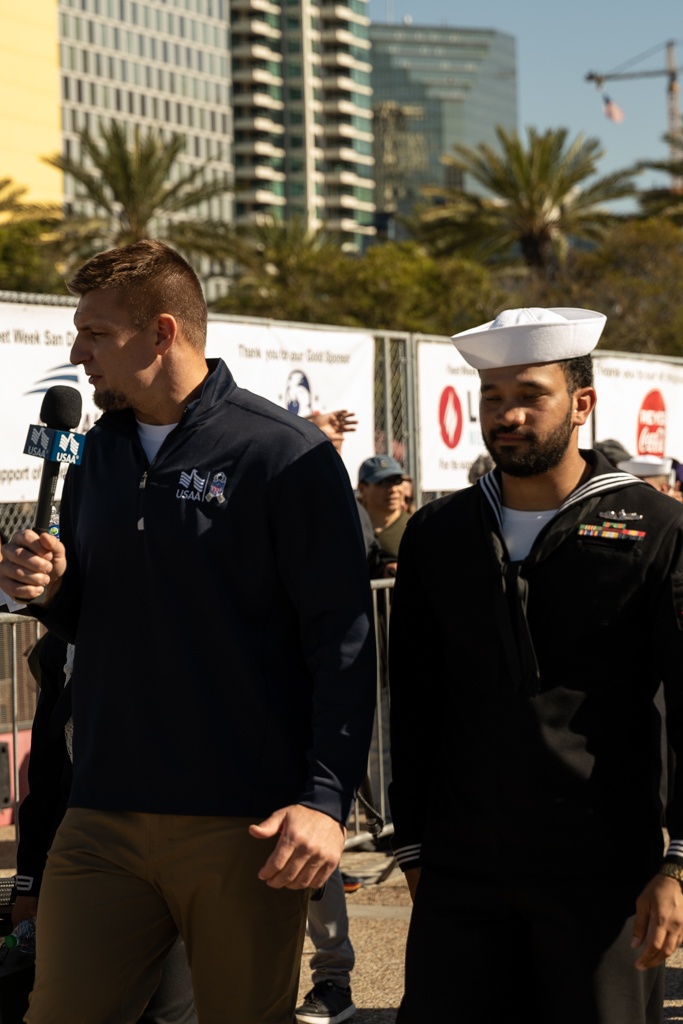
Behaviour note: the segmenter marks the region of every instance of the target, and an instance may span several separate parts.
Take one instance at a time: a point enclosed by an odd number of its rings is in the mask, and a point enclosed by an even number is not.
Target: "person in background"
[[[404,474],[403,479],[403,507],[405,512],[409,515],[411,515],[415,512],[416,508],[413,479],[410,475]]]
[[[679,501],[683,501],[683,495],[680,489],[680,484],[677,479],[672,486],[672,472],[673,460],[669,458],[646,454],[631,457],[617,463],[617,469],[637,477],[661,492]]]
[[[612,438],[607,439],[594,443],[593,449],[603,455],[610,463],[616,469],[619,462],[630,459],[631,455],[619,441]]]
[[[350,938],[344,881],[341,870],[338,866],[328,879],[320,898],[311,899],[308,909],[307,932],[315,950],[310,962],[312,986],[295,1012],[296,1020],[301,1024],[340,1024],[356,1012],[351,993],[351,976],[355,963],[355,954]],[[358,422],[354,414],[343,409],[327,414],[314,413],[307,417],[326,435],[340,456],[346,433],[355,431]],[[362,507],[358,505],[368,560],[376,547],[372,528]]]
[[[400,542],[410,517],[404,508],[403,470],[399,463],[389,455],[376,455],[365,460],[359,469],[358,500],[367,513],[374,531],[375,538],[379,546],[376,568],[372,576],[387,576],[394,575]]]
[[[345,434],[349,432],[355,432],[358,422],[354,413],[343,409],[327,413],[313,412],[304,418],[316,425],[332,443],[339,454],[341,452]]]
[[[494,466],[493,460],[489,454],[485,452],[479,455],[472,464],[468,472],[468,480],[470,484],[476,483],[478,479],[490,472]]]

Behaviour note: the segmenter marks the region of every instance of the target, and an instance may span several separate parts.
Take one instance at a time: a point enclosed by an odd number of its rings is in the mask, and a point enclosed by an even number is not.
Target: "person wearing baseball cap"
[[[359,469],[358,500],[369,516],[379,549],[375,557],[375,566],[370,568],[373,576],[394,576],[399,546],[410,516],[404,507],[403,467],[390,455],[376,455],[365,460]]]
[[[606,321],[599,311],[560,307],[506,310],[489,322],[452,338],[457,350],[480,375],[480,430],[495,467],[472,485],[420,508],[408,523],[401,547],[391,616],[390,663],[392,754],[391,800],[395,854],[415,898],[406,955],[405,993],[396,1024],[418,1024],[447,1015],[464,1024],[505,1015],[538,1024],[654,1024],[662,1018],[664,960],[683,940],[683,686],[683,509],[631,474],[618,471],[597,451],[579,449],[578,431],[591,417],[596,401],[591,357]],[[660,722],[652,701],[662,680],[666,696],[668,738],[679,766],[665,818],[671,841],[665,854],[662,837]],[[490,967],[505,935],[505,957]]]

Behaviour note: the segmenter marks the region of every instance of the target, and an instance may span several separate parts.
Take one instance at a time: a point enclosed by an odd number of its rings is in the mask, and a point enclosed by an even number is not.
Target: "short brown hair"
[[[142,240],[126,246],[111,249],[95,255],[81,267],[66,285],[73,294],[80,295],[97,289],[119,290],[132,315],[134,326],[143,328],[156,314],[169,313],[176,318],[190,344],[203,350],[206,342],[207,318],[206,302],[197,276],[191,266],[174,250],[158,240]]]

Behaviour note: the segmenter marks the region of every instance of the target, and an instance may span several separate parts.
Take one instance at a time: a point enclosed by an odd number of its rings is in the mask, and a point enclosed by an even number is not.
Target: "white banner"
[[[328,330],[323,328],[291,327],[278,325],[214,321],[209,323],[207,355],[222,357],[230,368],[238,385],[263,396],[297,415],[305,416],[312,412],[330,412],[344,408],[356,414],[358,425],[355,432],[346,434],[341,454],[355,488],[359,465],[374,452],[374,338],[370,332]]]
[[[82,433],[92,424],[99,414],[91,400],[91,390],[83,370],[70,364],[69,354],[75,335],[73,324],[74,307],[50,307],[2,303],[0,311],[0,502],[36,501],[43,463],[40,459],[23,454],[29,426],[40,422],[39,413],[45,391],[57,383],[77,388],[83,396],[83,416],[78,428]],[[61,478],[56,495],[61,493]]]
[[[468,486],[468,471],[475,460],[484,450],[479,421],[479,377],[476,370],[469,366],[450,342],[418,341],[417,355],[420,474],[422,490],[430,492],[452,491]]]
[[[636,358],[597,352],[594,359],[596,388],[598,396],[594,426],[594,440],[600,441],[610,438],[618,439],[630,454],[667,455],[683,462],[683,364],[651,358]]]
[[[237,383],[300,415],[346,408],[356,413],[359,423],[355,433],[347,433],[341,454],[355,486],[359,463],[374,452],[374,338],[367,332],[210,321],[207,355],[222,357],[231,368]],[[37,424],[45,390],[58,383],[78,388],[83,398],[83,417],[77,429],[84,433],[100,414],[92,400],[92,389],[82,368],[71,365],[68,358],[75,335],[73,324],[74,307],[54,307],[0,303],[0,502],[36,501],[43,460],[22,454],[30,424]]]
[[[594,356],[595,380],[598,401],[594,419],[581,430],[579,440],[581,447],[591,447],[594,440],[617,439],[632,454],[665,454],[683,461],[683,364],[667,360],[598,352]],[[456,490],[468,485],[468,472],[472,463],[484,450],[478,417],[479,379],[477,372],[466,363],[450,342],[418,341],[417,353],[421,486],[424,492],[442,492]]]

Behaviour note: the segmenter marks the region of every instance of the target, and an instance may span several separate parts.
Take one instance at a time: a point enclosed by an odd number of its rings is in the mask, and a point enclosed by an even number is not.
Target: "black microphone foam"
[[[82,399],[79,391],[69,386],[55,385],[48,389],[44,396],[40,412],[40,418],[48,428],[59,431],[70,431],[76,428],[80,422],[82,411]],[[43,464],[33,529],[38,533],[50,532],[52,510],[61,463],[46,459]]]
[[[55,385],[48,389],[44,396],[40,412],[40,418],[48,428],[67,431],[74,430],[79,424],[82,413],[82,398],[80,392],[73,387],[61,385]]]

